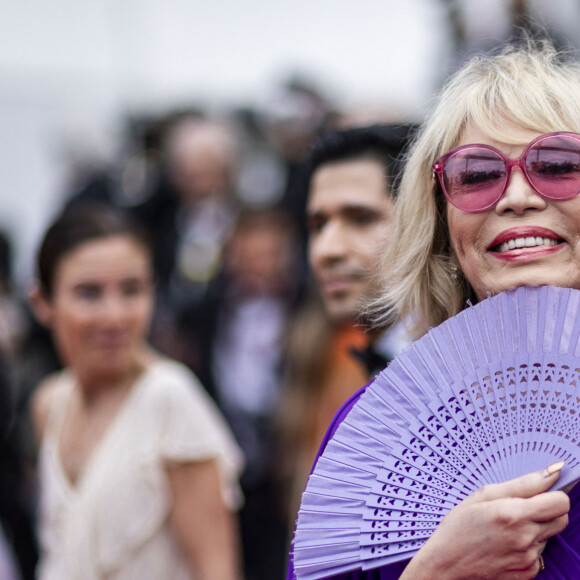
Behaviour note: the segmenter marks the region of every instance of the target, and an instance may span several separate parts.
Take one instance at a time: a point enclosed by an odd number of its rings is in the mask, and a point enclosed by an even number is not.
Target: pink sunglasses
[[[531,187],[542,197],[553,200],[567,200],[580,193],[580,135],[572,132],[555,132],[542,135],[532,140],[520,156],[516,159],[511,159],[492,146],[477,144],[464,145],[451,150],[436,161],[432,168],[448,201],[461,210],[472,213],[484,211],[494,206],[505,193],[508,186],[512,168],[519,167]]]

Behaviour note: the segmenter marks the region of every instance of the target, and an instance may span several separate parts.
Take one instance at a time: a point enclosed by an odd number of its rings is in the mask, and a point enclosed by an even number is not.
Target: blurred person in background
[[[286,555],[286,524],[282,508],[279,481],[279,462],[275,420],[280,400],[285,370],[284,353],[287,329],[300,299],[301,283],[294,225],[289,215],[275,209],[246,209],[241,212],[224,249],[222,269],[211,284],[203,301],[182,319],[180,341],[189,353],[197,352],[197,360],[190,363],[206,387],[210,390],[228,421],[246,457],[247,466],[241,480],[245,502],[240,513],[246,580],[270,580],[283,577]]]
[[[0,348],[0,579],[5,580],[33,580],[35,576],[34,572],[38,554],[33,525],[32,512],[24,495],[24,473],[17,440],[14,436],[15,418],[15,404],[11,380],[11,360]]]
[[[550,3],[540,2],[536,0],[489,0],[483,4],[466,0],[442,0],[446,6],[454,55],[451,69],[455,70],[472,57],[504,46],[516,39],[525,38],[526,34],[547,35],[559,50],[572,50],[577,52],[580,48],[580,40],[577,34],[577,30],[580,19],[580,5],[573,0],[555,0]]]
[[[29,329],[29,319],[24,300],[16,290],[13,280],[12,255],[12,240],[7,232],[0,232],[0,579],[5,580],[26,580],[34,578],[34,570],[37,558],[37,549],[33,526],[32,479],[31,475],[32,453],[26,453],[30,438],[23,410],[27,394],[21,390],[18,378],[22,373],[22,351]]]
[[[332,321],[339,324],[357,324],[369,342],[369,347],[358,355],[366,367],[370,379],[387,364],[409,341],[402,326],[372,329],[364,321],[363,303],[379,289],[374,270],[378,262],[380,243],[388,233],[388,227],[394,207],[396,191],[395,183],[399,158],[412,129],[408,126],[372,125],[329,132],[315,144],[304,164],[304,187],[308,193],[306,222],[309,235],[309,260],[312,272],[326,311]]]
[[[402,151],[414,128],[409,125],[373,125],[329,131],[316,141],[302,167],[303,186],[307,196],[306,219],[309,236],[308,253],[311,270],[320,298],[308,303],[297,318],[290,335],[289,346],[290,371],[281,418],[290,480],[289,507],[291,522],[297,511],[300,496],[319,445],[330,421],[345,400],[366,383],[410,342],[402,325],[370,330],[364,318],[363,303],[378,291],[375,276],[382,240],[387,236],[395,201],[396,179]]]
[[[39,321],[49,328],[65,368],[45,379],[34,394],[31,409],[41,444],[39,463],[40,493],[39,534],[42,552],[37,577],[42,580],[129,579],[156,578],[239,579],[236,512],[239,501],[237,478],[241,465],[241,454],[221,416],[193,374],[182,365],[158,354],[147,344],[146,337],[153,306],[154,274],[148,237],[127,215],[110,206],[86,206],[64,212],[47,230],[38,253],[38,283],[30,298]]]
[[[28,331],[28,321],[24,302],[14,286],[12,267],[12,246],[11,239],[8,233],[0,231],[0,348],[10,360],[15,360],[19,354]]]
[[[305,215],[306,193],[300,182],[300,169],[303,161],[313,143],[328,126],[333,116],[333,109],[329,100],[313,82],[296,75],[282,84],[263,104],[258,113],[259,123],[268,144],[279,162],[282,179],[282,190],[280,194],[280,205],[294,220],[297,225],[301,243],[304,250],[306,243]]]
[[[164,175],[156,192],[140,206],[135,208],[136,214],[147,227],[153,241],[155,267],[158,274],[158,303],[153,329],[153,343],[171,355],[175,346],[173,333],[176,321],[181,312],[200,299],[220,267],[223,246],[239,209],[235,188],[239,149],[238,136],[230,125],[224,122],[193,115],[184,115],[168,126],[162,141],[162,159]]]

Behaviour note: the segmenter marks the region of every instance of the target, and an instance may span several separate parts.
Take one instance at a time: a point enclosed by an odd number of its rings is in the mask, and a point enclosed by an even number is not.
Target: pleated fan
[[[317,463],[304,492],[294,540],[294,568],[299,580],[314,580],[356,569],[366,570],[413,557],[451,508],[484,484],[502,482],[562,460],[566,462],[557,485],[559,490],[580,477],[580,290],[544,286],[518,288],[484,300],[431,330],[376,377],[338,428]]]

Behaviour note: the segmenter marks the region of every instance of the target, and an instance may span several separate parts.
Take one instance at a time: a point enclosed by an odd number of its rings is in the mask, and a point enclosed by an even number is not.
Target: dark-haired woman
[[[50,329],[65,370],[44,380],[35,394],[32,411],[41,442],[40,463],[41,498],[40,535],[42,553],[38,574],[40,580],[143,579],[238,579],[237,540],[234,514],[237,503],[237,477],[242,459],[225,424],[193,375],[184,367],[159,355],[148,346],[146,339],[153,303],[153,275],[150,248],[143,233],[122,214],[109,208],[90,207],[67,211],[47,230],[38,255],[38,284],[31,297],[37,319]]]

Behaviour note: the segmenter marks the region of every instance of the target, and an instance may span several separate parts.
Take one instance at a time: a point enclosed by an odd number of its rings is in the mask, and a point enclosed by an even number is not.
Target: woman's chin
[[[545,272],[530,273],[522,275],[503,277],[499,276],[489,280],[487,284],[483,283],[478,285],[474,285],[474,289],[479,300],[522,286],[542,286],[547,285],[552,286],[576,288],[580,289],[580,279],[576,277],[564,275],[559,275],[554,272]]]
[[[136,363],[133,359],[126,356],[110,356],[108,357],[96,357],[85,365],[84,370],[89,376],[106,378],[110,380],[130,374]]]
[[[555,269],[546,270],[546,268],[536,269],[525,272],[514,272],[503,276],[490,272],[487,277],[472,285],[478,298],[482,300],[488,297],[522,286],[560,286],[568,288],[580,288],[580,278],[568,275]]]

